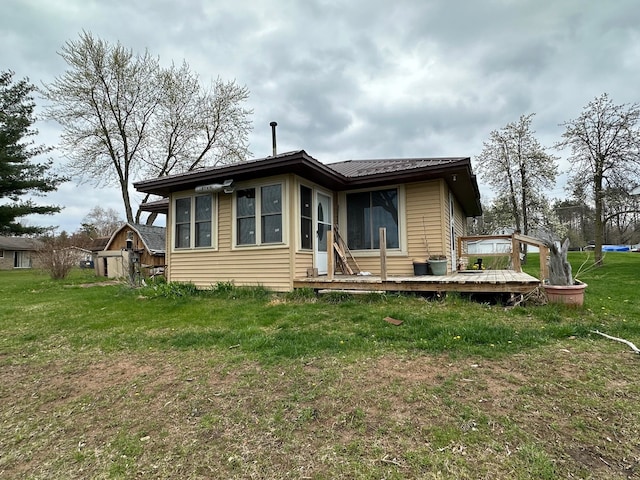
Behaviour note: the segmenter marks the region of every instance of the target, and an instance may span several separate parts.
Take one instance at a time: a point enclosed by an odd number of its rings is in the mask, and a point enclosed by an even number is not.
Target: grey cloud
[[[277,120],[279,150],[303,148],[321,161],[392,156],[477,155],[489,133],[524,114],[535,112],[534,125],[543,144],[551,145],[563,131],[557,124],[577,116],[588,101],[606,90],[617,103],[638,101],[636,81],[640,74],[640,10],[634,0],[603,2],[576,0],[395,0],[302,0],[184,0],[94,1],[80,0],[4,0],[0,5],[0,40],[3,46],[3,68],[13,68],[19,77],[29,76],[34,83],[49,82],[66,68],[55,52],[84,29],[108,41],[117,41],[139,53],[146,48],[165,64],[186,60],[204,82],[219,75],[249,87],[251,94],[249,105],[254,110],[251,149],[256,156],[269,155],[271,148],[269,121]],[[96,190],[81,200],[66,188],[55,197],[69,207],[60,217],[68,230],[79,221],[77,210],[89,202],[119,204],[119,195],[112,190]],[[40,127],[48,142],[58,135],[54,124]]]

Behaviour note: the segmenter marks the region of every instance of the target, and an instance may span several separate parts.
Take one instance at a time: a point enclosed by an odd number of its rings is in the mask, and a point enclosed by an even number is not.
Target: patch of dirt
[[[115,285],[124,284],[125,283],[120,280],[109,280],[111,281],[107,281],[88,283],[73,285],[65,285],[65,287],[70,288],[80,287],[81,288],[89,288],[98,286],[102,287]]]
[[[618,421],[611,400],[580,401],[590,389],[583,379],[616,368],[616,377],[602,384],[612,388],[598,394],[632,402],[638,399],[631,375],[636,369],[611,364],[603,352],[567,354],[563,345],[544,352],[514,355],[504,359],[450,358],[447,355],[404,356],[400,354],[344,362],[338,356],[265,366],[224,356],[228,353],[196,350],[74,356],[73,363],[62,359],[48,364],[0,364],[2,404],[7,406],[0,425],[6,440],[0,440],[0,447],[11,454],[0,459],[0,474],[46,477],[57,458],[85,470],[66,474],[68,478],[100,477],[116,462],[135,464],[127,474],[159,478],[185,477],[202,468],[215,468],[220,478],[282,478],[302,465],[309,477],[356,474],[348,462],[373,465],[382,458],[396,459],[406,478],[420,478],[425,473],[414,455],[426,455],[430,462],[445,461],[451,466],[475,463],[498,474],[483,478],[508,478],[502,469],[517,461],[519,444],[533,444],[561,468],[561,474],[589,471],[592,479],[631,477],[637,469],[636,410],[626,410]],[[465,451],[463,464],[455,464],[455,456]]]

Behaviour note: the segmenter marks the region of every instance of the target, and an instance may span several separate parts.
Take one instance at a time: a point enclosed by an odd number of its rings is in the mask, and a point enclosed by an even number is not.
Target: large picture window
[[[282,230],[282,184],[264,186],[238,190],[236,194],[236,245],[252,245],[281,243],[283,239]]]
[[[181,249],[210,247],[213,246],[213,197],[210,195],[200,195],[192,197],[185,197],[176,199],[175,204],[175,248]]]
[[[29,252],[25,251],[14,251],[14,268],[32,268],[31,257]]]
[[[398,190],[394,189],[380,190],[365,192],[350,193],[346,195],[347,211],[347,241],[349,249],[354,250],[380,249],[379,228],[385,227],[387,231],[387,248],[399,248],[398,207]]]

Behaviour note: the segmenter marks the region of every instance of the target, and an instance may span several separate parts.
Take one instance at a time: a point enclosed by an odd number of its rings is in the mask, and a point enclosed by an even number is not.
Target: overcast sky
[[[232,0],[2,0],[0,4],[0,70],[14,70],[17,79],[28,77],[33,84],[49,83],[68,68],[57,53],[67,40],[77,40],[82,29],[112,43],[118,42],[140,54],[146,49],[164,64],[187,62],[205,84],[218,76],[247,86],[251,93],[248,107],[254,109],[250,148],[255,158],[271,155],[270,120],[278,121],[278,151],[302,149],[322,162],[364,158],[459,156],[477,157],[488,134],[527,113],[536,113],[532,124],[542,145],[551,147],[561,136],[560,123],[577,117],[588,102],[606,91],[617,105],[640,101],[640,10],[637,0],[557,0]],[[75,231],[92,206],[111,207],[123,212],[119,192],[70,182],[44,200],[66,207],[59,215],[28,219],[32,225],[58,225],[60,230]],[[61,133],[55,122],[38,122],[39,142],[55,146]],[[552,198],[564,196],[562,176],[556,188],[548,193]],[[492,194],[480,183],[484,198]],[[57,164],[64,161],[54,152]],[[562,171],[570,167],[561,160]],[[134,194],[134,205],[142,198]]]

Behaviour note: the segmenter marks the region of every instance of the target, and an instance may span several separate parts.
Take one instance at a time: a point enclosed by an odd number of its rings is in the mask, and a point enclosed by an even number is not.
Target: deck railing
[[[517,272],[522,272],[520,253],[520,248],[521,244],[533,245],[539,249],[540,273],[540,280],[543,281],[548,278],[548,263],[549,249],[544,242],[533,237],[528,236],[516,233],[512,235],[486,235],[464,236],[457,237],[457,259],[471,256],[464,248],[465,243],[472,241],[491,240],[510,240],[510,252],[481,253],[482,257],[489,256],[501,257],[510,256],[512,269]],[[381,227],[379,231],[380,245],[380,275],[383,282],[387,279],[386,228]],[[327,278],[332,281],[335,271],[334,246],[334,233],[332,229],[327,230],[328,255],[327,262]],[[455,271],[455,265],[453,267]]]
[[[463,247],[465,243],[472,241],[493,240],[509,240],[511,248],[509,252],[505,252],[483,253],[478,255],[487,256],[510,256],[512,268],[517,272],[522,272],[520,253],[520,248],[521,244],[533,245],[539,249],[540,269],[540,280],[543,281],[548,278],[548,262],[549,250],[546,244],[542,241],[530,236],[515,233],[511,235],[488,235],[462,236],[457,238],[457,257],[459,258],[471,256]]]

